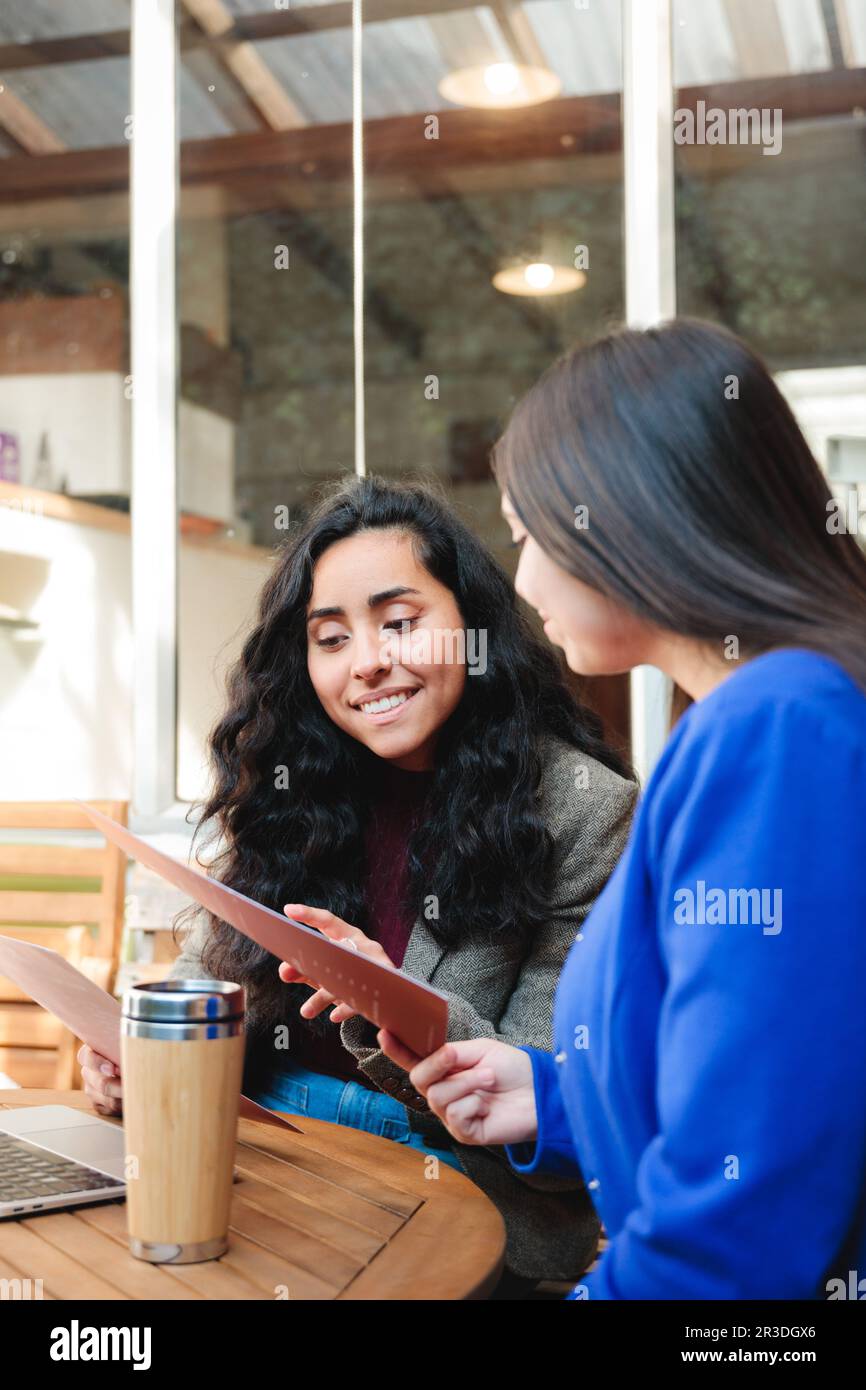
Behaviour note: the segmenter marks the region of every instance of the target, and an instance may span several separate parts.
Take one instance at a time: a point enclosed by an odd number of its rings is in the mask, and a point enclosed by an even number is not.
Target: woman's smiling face
[[[463,631],[464,621],[452,592],[434,578],[416,558],[411,537],[399,531],[378,529],[358,533],[332,544],[316,561],[307,613],[308,672],[318,699],[333,722],[380,757],[410,771],[433,767],[436,736],[463,696],[466,676],[465,663],[448,659],[461,646],[442,639],[442,634]]]

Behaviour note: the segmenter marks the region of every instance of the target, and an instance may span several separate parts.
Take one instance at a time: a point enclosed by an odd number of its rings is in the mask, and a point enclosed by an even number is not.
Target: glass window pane
[[[232,5],[263,37],[218,43],[188,15],[182,16],[180,89],[181,193],[178,233],[178,286],[180,341],[179,460],[180,526],[178,665],[178,795],[195,800],[205,787],[205,739],[224,702],[223,675],[244,639],[273,546],[305,515],[319,487],[354,468],[351,139],[348,29],[306,32],[302,4],[285,9]]]
[[[866,180],[863,169],[866,93],[866,8],[857,0],[702,0],[701,5],[675,0],[675,75],[677,83],[676,210],[679,312],[723,321],[751,341],[777,369],[863,363],[866,310],[866,259],[863,254],[863,229],[866,224]]]
[[[26,800],[78,797],[129,797],[131,782],[131,701],[129,349],[129,7],[125,0],[79,0],[69,5],[36,0],[6,0],[0,12],[0,730],[3,797]]]
[[[368,471],[394,475],[421,469],[447,482],[469,519],[511,565],[487,461],[489,446],[515,400],[560,349],[623,315],[622,219],[621,34],[619,0],[534,0],[509,8],[400,0],[368,8],[364,32],[366,449]],[[351,7],[305,3],[268,11],[256,0],[231,0],[235,29],[219,43],[186,16],[181,29],[182,192],[179,254],[181,341],[180,471],[182,531],[211,529],[211,545],[251,544],[232,606],[214,604],[209,633],[201,633],[199,602],[184,578],[193,549],[182,546],[179,648],[179,785],[181,796],[196,795],[205,730],[219,706],[220,673],[241,639],[242,615],[275,538],[275,517],[298,519],[319,483],[355,467],[351,143]],[[546,84],[542,101],[514,109],[483,110],[446,92],[448,78],[465,67],[499,65],[499,81],[512,61]],[[525,266],[555,277],[558,294],[526,281]],[[425,138],[429,116],[442,123],[438,141]],[[216,672],[202,644],[221,654]],[[195,541],[199,565],[208,541]]]
[[[489,451],[515,402],[560,352],[624,318],[623,175],[621,109],[622,38],[619,0],[525,0],[521,5],[456,5],[395,0],[386,19],[364,24],[365,305],[366,455],[368,472],[389,475],[432,474],[509,571],[516,565],[489,468]],[[613,729],[624,732],[624,683],[590,684]]]
[[[561,350],[623,315],[621,45],[619,4],[613,0],[578,9],[571,0],[528,0],[503,24],[501,12],[487,7],[432,7],[401,3],[402,17],[364,27],[367,458],[369,470],[395,474],[422,467],[449,482],[458,501],[475,506],[477,525],[497,547],[505,541],[487,461],[489,446],[515,400]]]

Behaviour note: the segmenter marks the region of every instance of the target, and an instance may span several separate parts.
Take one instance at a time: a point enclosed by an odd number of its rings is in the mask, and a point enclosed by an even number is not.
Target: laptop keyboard
[[[123,1186],[120,1180],[90,1168],[84,1164],[64,1158],[18,1137],[0,1132],[0,1201],[26,1200],[56,1196],[98,1189]]]

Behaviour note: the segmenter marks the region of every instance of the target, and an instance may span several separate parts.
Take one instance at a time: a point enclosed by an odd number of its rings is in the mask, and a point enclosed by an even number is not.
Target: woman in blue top
[[[648,783],[623,857],[572,946],[556,995],[552,1054],[484,1039],[455,1042],[422,1061],[386,1032],[379,1039],[461,1144],[503,1145],[519,1174],[583,1175],[609,1236],[609,1246],[571,1298],[854,1298],[866,1291],[866,557],[843,521],[789,409],[763,364],[737,338],[710,324],[681,320],[656,329],[617,333],[558,361],[518,406],[494,456],[505,514],[522,549],[516,584],[576,672],[596,674],[655,664],[693,698]]]

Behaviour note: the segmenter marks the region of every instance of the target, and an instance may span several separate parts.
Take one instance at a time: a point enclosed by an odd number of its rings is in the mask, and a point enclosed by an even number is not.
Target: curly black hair
[[[416,916],[428,894],[437,896],[439,916],[428,927],[445,948],[473,933],[488,940],[530,936],[549,910],[545,894],[550,838],[537,803],[546,739],[555,736],[628,778],[632,775],[624,760],[602,740],[600,720],[572,696],[553,652],[532,633],[506,574],[482,544],[429,486],[355,477],[324,497],[299,531],[285,542],[261,594],[258,618],[228,679],[228,708],[210,735],[213,788],[202,810],[196,836],[207,827],[221,845],[209,871],[224,883],[279,912],[287,901],[321,906],[373,935],[362,896],[365,822],[377,756],[332,723],[318,700],[308,674],[306,616],[316,561],[333,543],[364,530],[395,530],[411,537],[419,562],[453,594],[466,628],[488,632],[487,668],[466,681],[461,701],[438,734],[435,769],[421,822],[409,840],[410,907]],[[211,914],[202,963],[212,976],[245,984],[251,1029],[263,1032],[279,1024],[298,1026],[297,1008],[308,989],[280,983],[274,957]],[[275,785],[277,767],[288,768],[288,787]]]

